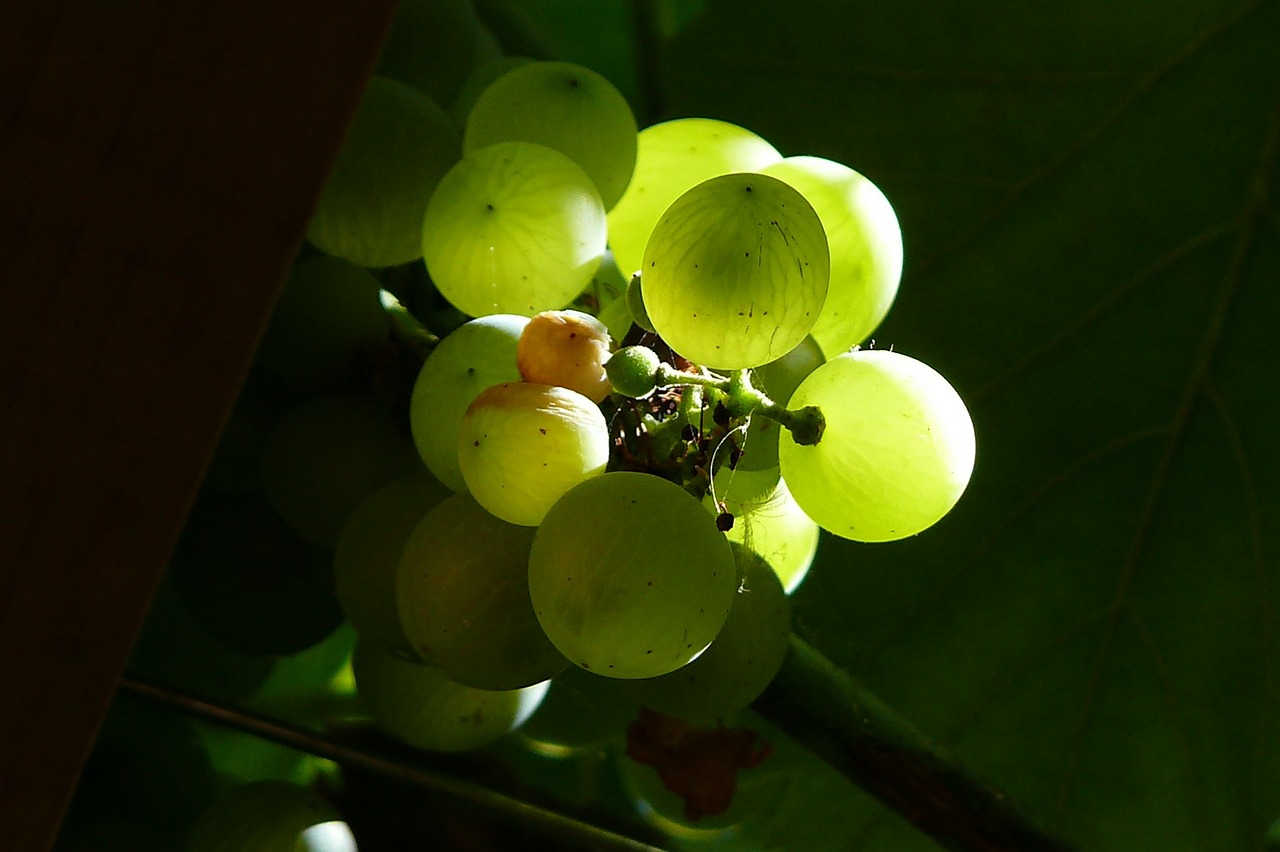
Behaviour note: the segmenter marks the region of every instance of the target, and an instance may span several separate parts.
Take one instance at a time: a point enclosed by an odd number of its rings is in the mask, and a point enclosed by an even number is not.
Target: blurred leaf
[[[1280,502],[1279,390],[1280,224],[1274,179],[1280,121],[1280,3],[1232,0],[950,4],[767,0],[747,4],[716,0],[665,51],[663,81],[670,115],[705,115],[742,123],[790,154],[817,154],[849,164],[880,184],[900,212],[908,263],[898,304],[876,339],[938,367],[969,401],[978,431],[979,461],[970,492],[940,526],[904,543],[868,546],[828,539],[796,602],[801,632],[921,726],[1090,850],[1256,850],[1280,808],[1280,695],[1276,637]],[[882,811],[866,805],[866,849],[930,848]]]

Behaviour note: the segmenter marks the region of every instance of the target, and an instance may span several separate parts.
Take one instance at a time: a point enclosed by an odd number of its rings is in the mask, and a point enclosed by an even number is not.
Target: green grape
[[[413,86],[441,104],[450,104],[458,94],[478,57],[479,42],[483,29],[470,0],[402,0],[397,5],[396,12],[382,47],[375,73]]]
[[[517,347],[517,364],[523,381],[557,386],[575,390],[598,405],[612,390],[603,365],[609,357],[612,341],[607,328],[598,318],[578,311],[543,311],[533,317],[522,333]]]
[[[784,479],[775,478],[772,487],[762,492],[736,502],[732,490],[724,501],[724,508],[734,516],[734,524],[726,534],[730,541],[741,543],[762,557],[777,574],[787,594],[793,593],[806,576],[816,555],[820,537],[820,528],[796,503]],[[704,504],[716,515],[722,510],[708,500]]]
[[[371,494],[349,515],[341,530],[334,553],[334,580],[337,599],[347,619],[367,642],[390,648],[406,648],[409,644],[401,628],[396,601],[396,575],[405,543],[414,527],[437,505],[452,494],[447,488],[424,472],[415,472],[392,481]]]
[[[292,529],[309,541],[332,548],[348,515],[373,491],[400,476],[422,468],[409,438],[403,436],[389,412],[365,397],[344,395],[321,395],[305,401],[281,417],[263,449],[263,488],[272,506]]]
[[[824,229],[815,211],[799,193],[778,179],[756,174],[740,173],[711,178],[688,191],[670,206],[654,228],[644,253],[642,294],[647,314],[658,333],[674,350],[696,363],[727,369],[755,367],[783,356],[805,339],[820,312],[827,291],[829,260]]]
[[[548,512],[536,534],[529,562],[530,591],[536,614],[552,643],[572,662],[595,673],[620,678],[654,677],[681,667],[701,653],[724,624],[737,587],[736,570],[728,542],[692,496],[673,483],[651,474],[619,471],[590,478],[565,494]],[[667,551],[679,554],[678,559],[662,555]]]
[[[345,842],[318,847],[314,843],[318,839],[312,828],[331,823],[343,824],[337,810],[315,792],[301,785],[279,780],[266,780],[243,784],[229,789],[204,811],[194,825],[186,847],[187,852],[319,852],[356,852],[355,840],[349,829],[345,829]]]
[[[966,487],[975,461],[974,427],[961,397],[944,378],[925,363],[888,350],[864,350],[840,355],[815,370],[792,395],[791,408],[818,406],[827,422],[819,444],[802,447],[786,436],[779,441],[781,471],[798,505],[825,530],[845,538],[866,542],[889,541],[913,535],[934,524],[952,508]]]
[[[534,526],[540,523],[550,507],[570,488],[604,471],[612,447],[607,424],[598,406],[577,392],[565,388],[524,382],[512,382],[493,386],[477,396],[464,415],[458,434],[459,464],[468,489],[478,503],[495,516],[513,524]]]
[[[753,371],[752,383],[778,405],[786,406],[801,381],[825,360],[822,351],[811,334],[784,356],[761,366]],[[738,473],[771,471],[778,467],[778,438],[782,427],[777,421],[762,415],[753,415],[745,434],[739,442],[741,453],[735,466]]]
[[[353,665],[358,691],[375,723],[384,730],[412,746],[427,750],[453,752],[476,749],[491,743],[520,726],[536,710],[547,690],[546,682],[515,690],[480,690],[454,682],[436,667],[404,659],[359,642],[353,658]]]
[[[390,324],[379,297],[379,283],[368,271],[338,258],[318,256],[297,263],[272,314],[270,323],[256,356],[259,362],[291,389],[304,393],[339,390],[349,382],[360,357],[387,343]]]
[[[320,642],[341,624],[341,611],[333,594],[325,553],[303,541],[280,520],[260,496],[230,496],[208,491],[202,493],[187,519],[168,568],[177,592],[197,623],[222,642],[241,653],[279,655],[297,652]]]
[[[410,422],[415,445],[426,466],[436,478],[455,492],[466,491],[466,486],[458,462],[458,430],[466,410],[480,393],[493,385],[521,379],[516,363],[518,339],[529,318],[508,313],[477,318],[460,326],[442,340],[426,360],[416,380],[410,403]]]
[[[396,80],[372,78],[307,229],[307,238],[323,251],[365,267],[384,267],[408,262],[421,257],[423,215],[434,190],[461,155],[459,134],[451,119],[435,101],[412,87]]]
[[[730,123],[706,118],[681,118],[643,128],[638,134],[636,164],[631,181],[621,199],[609,211],[608,222],[610,246],[622,273],[629,275],[641,268],[646,244],[652,230],[668,207],[682,194],[704,180],[732,172],[754,172],[783,158],[774,147],[754,133]]]
[[[684,667],[659,677],[626,682],[637,702],[662,713],[692,722],[727,721],[757,698],[769,684],[780,667],[788,649],[791,631],[791,605],[777,575],[761,557],[736,542],[732,546],[741,582],[725,624],[707,650]]]
[[[521,56],[497,56],[474,67],[448,111],[460,127],[465,127],[472,108],[486,89],[494,82],[508,72],[534,61],[530,58]]]
[[[606,211],[618,201],[630,181],[635,164],[637,147],[637,125],[626,99],[606,78],[587,68],[567,62],[540,61],[523,64],[502,75],[483,91],[468,115],[463,143],[466,154],[493,143],[515,141],[536,143],[558,150],[583,168],[595,184]]]
[[[507,690],[528,686],[549,679],[569,665],[542,632],[530,602],[528,582],[528,557],[535,530],[507,523],[486,512],[470,495],[458,494],[438,505],[415,526],[404,547],[395,583],[399,620],[414,652],[457,682],[480,689]]]
[[[525,142],[500,142],[471,151],[445,175],[426,209],[421,235],[422,255],[439,293],[463,312],[476,317],[500,312],[527,315],[566,306],[587,286],[605,254],[606,218],[597,189],[584,171],[564,154],[542,145]]]
[[[827,234],[831,257],[830,288],[822,311],[811,333],[827,356],[832,357],[865,340],[884,318],[896,297],[903,264],[902,236],[896,214],[882,191],[862,175],[842,164],[816,157],[790,157],[762,169],[762,173],[779,178],[801,192],[818,213]]]

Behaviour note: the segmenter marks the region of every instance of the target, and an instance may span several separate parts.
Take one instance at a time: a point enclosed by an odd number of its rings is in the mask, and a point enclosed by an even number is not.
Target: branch
[[[795,637],[777,678],[752,707],[947,849],[969,852],[1070,852],[1074,847],[1052,835],[1016,806],[1003,791],[974,776],[957,759],[919,731],[850,676],[801,639]]]
[[[556,848],[579,848],[612,852],[662,852],[653,846],[495,791],[483,786],[393,755],[380,753],[369,746],[351,747],[332,737],[239,709],[231,708],[162,684],[127,675],[120,680],[118,691],[166,706],[188,715],[292,748],[339,764],[433,792],[460,802],[477,806],[484,811],[556,842]]]

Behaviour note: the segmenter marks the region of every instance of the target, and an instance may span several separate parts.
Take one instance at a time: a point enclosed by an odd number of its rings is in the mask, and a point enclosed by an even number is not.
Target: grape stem
[[[772,401],[764,392],[753,385],[749,369],[737,370],[727,377],[710,372],[697,373],[680,370],[664,362],[659,364],[654,377],[656,387],[696,386],[716,389],[725,395],[725,405],[732,416],[742,418],[757,414],[773,419],[791,432],[793,441],[801,445],[817,445],[825,428],[825,418],[817,406],[808,406],[797,409],[788,409]]]
[[[379,294],[383,308],[391,322],[394,336],[408,346],[424,360],[440,341],[440,338],[428,330],[392,293],[384,289]]]

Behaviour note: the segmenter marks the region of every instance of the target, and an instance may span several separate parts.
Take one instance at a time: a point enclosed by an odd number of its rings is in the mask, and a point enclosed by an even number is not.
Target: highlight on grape
[[[564,749],[589,727],[566,694],[621,708],[615,718],[729,724],[763,692],[784,662],[791,633],[790,599],[815,560],[821,532],[858,542],[885,543],[921,533],[953,509],[968,483],[975,457],[974,429],[962,399],[938,371],[903,352],[864,345],[894,301],[902,269],[902,240],[894,210],[879,188],[849,166],[810,155],[785,156],[751,130],[709,118],[680,118],[639,129],[624,97],[602,76],[572,64],[501,59],[445,101],[416,87],[411,75],[373,78],[315,214],[306,245],[205,485],[226,495],[259,491],[305,552],[334,553],[327,587],[359,637],[353,675],[366,712],[384,732],[418,749],[457,751],[484,747],[529,722],[543,748],[555,744],[554,713],[571,713]]]

